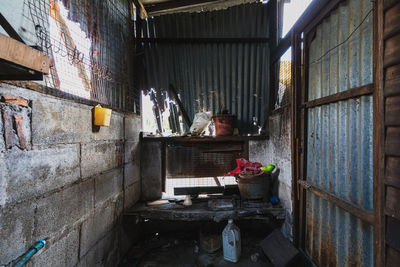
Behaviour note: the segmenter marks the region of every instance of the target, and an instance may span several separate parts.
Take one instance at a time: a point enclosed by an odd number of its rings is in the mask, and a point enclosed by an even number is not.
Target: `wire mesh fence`
[[[94,101],[115,108],[133,111],[139,114],[140,108],[140,93],[135,89],[133,77],[133,22],[131,18],[131,5],[129,0],[106,0],[102,1],[90,0],[25,0],[22,12],[14,16],[22,16],[31,23],[31,27],[25,27],[25,31],[32,31],[37,46],[52,59],[52,63],[49,74],[45,75],[44,82],[47,87],[58,89],[63,92]]]
[[[290,95],[292,84],[292,70],[291,51],[290,47],[285,54],[281,56],[279,60],[273,64],[272,68],[275,69],[273,80],[274,80],[274,88],[271,90],[275,90],[275,101],[273,109],[277,109],[288,106],[290,103]]]

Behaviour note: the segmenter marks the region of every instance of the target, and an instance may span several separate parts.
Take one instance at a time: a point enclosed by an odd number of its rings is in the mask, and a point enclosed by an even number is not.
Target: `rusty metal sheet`
[[[342,200],[349,202],[363,210],[373,211],[373,95],[359,97],[315,107],[308,110],[307,141],[307,170],[306,179],[311,184],[333,194]],[[373,54],[373,25],[372,2],[368,0],[348,0],[343,3],[316,27],[316,33],[309,50],[309,76],[308,101],[313,100],[372,83]],[[357,217],[322,199],[312,193],[307,193],[306,224],[306,249],[313,261],[320,266],[373,266],[373,227],[361,221]]]
[[[146,74],[146,81],[143,88],[146,92],[153,87],[160,94],[168,89],[169,82],[173,84],[177,89],[186,110],[192,119],[198,111],[211,111],[215,114],[224,107],[237,117],[238,128],[243,133],[248,132],[253,117],[257,117],[258,121],[263,124],[268,112],[269,98],[269,62],[270,52],[268,42],[258,43],[243,42],[239,43],[195,42],[191,43],[144,43]],[[196,13],[183,13],[159,16],[148,19],[142,37],[149,38],[268,38],[269,34],[268,6],[260,3],[251,3],[217,11]]]

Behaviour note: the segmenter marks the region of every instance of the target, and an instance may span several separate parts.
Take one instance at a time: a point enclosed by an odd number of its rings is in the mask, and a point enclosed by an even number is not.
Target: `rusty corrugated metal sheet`
[[[373,211],[373,176],[372,172],[373,134],[373,100],[371,95],[312,108],[308,112],[307,169],[307,181],[312,184],[332,194],[365,210]],[[368,0],[349,0],[340,5],[336,10],[317,27],[315,39],[311,43],[309,59],[309,86],[308,93],[309,101],[357,87],[372,83],[373,54],[373,29],[372,2]],[[307,225],[306,234],[306,245],[307,251],[315,263],[321,266],[373,266],[373,233],[372,226],[364,223],[354,216],[315,195],[308,192],[306,218]],[[367,19],[346,43],[333,50],[323,59],[317,60],[330,49],[343,42],[348,37],[367,15]]]
[[[177,88],[189,116],[193,118],[195,113],[202,111],[212,111],[217,114],[223,106],[238,117],[238,126],[242,134],[247,132],[253,117],[257,117],[259,122],[263,123],[268,112],[269,80],[269,59],[270,53],[268,43],[212,43],[149,43],[144,46],[146,75],[147,80],[144,90],[154,88],[159,92],[166,91],[170,82]],[[252,3],[229,8],[225,10],[197,13],[182,13],[155,17],[147,20],[144,37],[156,38],[268,38],[268,6],[260,3]]]

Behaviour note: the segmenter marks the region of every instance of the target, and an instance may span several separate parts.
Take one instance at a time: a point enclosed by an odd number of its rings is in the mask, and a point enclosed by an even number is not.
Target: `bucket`
[[[99,126],[110,126],[111,115],[111,111],[113,110],[107,108],[103,108],[99,105],[94,108],[94,125]]]
[[[270,179],[270,175],[264,173],[263,175],[247,177],[245,178],[240,178],[240,176],[237,176],[236,179],[240,193],[241,199],[244,200],[262,200],[269,199]]]
[[[233,135],[234,125],[235,116],[227,114],[218,114],[213,117],[214,122],[215,126],[216,134],[218,136],[228,136]]]

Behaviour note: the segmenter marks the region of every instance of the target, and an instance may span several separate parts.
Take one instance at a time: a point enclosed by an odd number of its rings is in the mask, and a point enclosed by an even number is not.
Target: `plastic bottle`
[[[241,255],[241,246],[240,229],[234,224],[232,219],[229,219],[227,225],[224,229],[222,234],[223,244],[223,251],[224,259],[228,261],[236,263],[237,262],[238,262]]]

